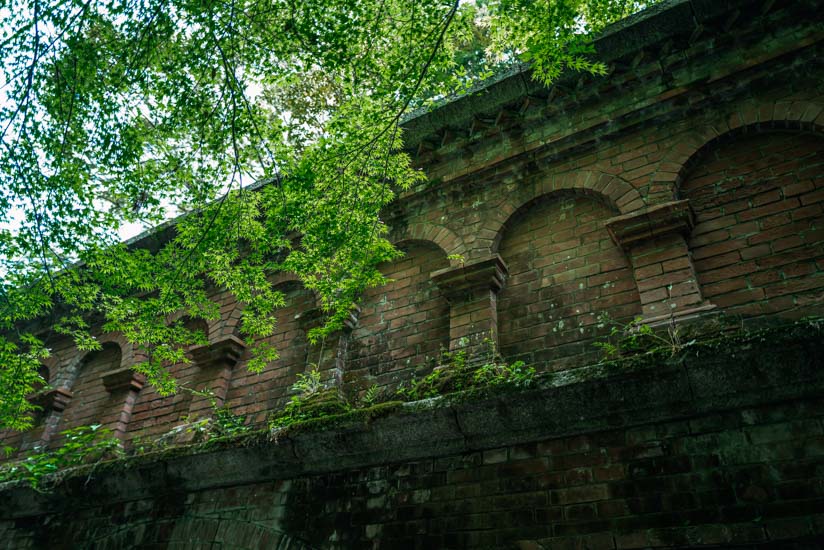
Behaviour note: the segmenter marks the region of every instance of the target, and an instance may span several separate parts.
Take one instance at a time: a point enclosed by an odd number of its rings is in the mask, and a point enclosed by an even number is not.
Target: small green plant
[[[113,436],[111,430],[97,425],[83,426],[60,432],[65,439],[64,444],[53,450],[37,452],[28,456],[21,461],[0,467],[0,482],[19,480],[25,481],[38,491],[43,490],[46,477],[69,467],[96,463],[104,460],[118,458],[124,455],[118,439]]]
[[[304,374],[298,374],[296,382],[291,386],[291,391],[299,393],[291,398],[282,411],[269,419],[269,429],[272,434],[278,434],[285,428],[295,423],[349,411],[351,407],[339,397],[337,390],[327,388],[321,380],[321,373],[317,370],[317,366],[313,365],[313,368]]]
[[[213,426],[214,430],[218,436],[235,436],[244,434],[249,432],[252,428],[246,423],[247,417],[244,415],[239,415],[233,414],[229,408],[225,406],[215,406],[213,409]]]
[[[312,365],[312,368],[306,373],[298,373],[296,382],[291,387],[292,391],[298,392],[300,395],[305,396],[311,395],[317,393],[326,387],[321,380],[321,375],[316,365]]]
[[[455,261],[459,263],[462,267],[465,265],[466,260],[464,256],[460,254],[451,254],[447,256],[447,260],[451,261]]]
[[[489,356],[484,364],[479,366],[469,366],[465,349],[442,353],[442,364],[425,377],[418,379],[414,375],[408,386],[402,383],[396,391],[397,398],[406,401],[415,401],[449,393],[506,385],[523,388],[532,385],[536,374],[534,368],[528,367],[520,360],[509,365],[499,360],[494,342],[488,338],[485,342]]]
[[[612,360],[623,356],[636,355],[651,352],[665,352],[672,356],[676,354],[685,347],[692,344],[695,340],[684,342],[682,336],[682,330],[672,317],[665,330],[657,331],[643,322],[642,317],[637,317],[628,323],[624,324],[614,321],[605,313],[598,317],[600,325],[611,325],[610,331],[605,341],[596,342],[592,344],[601,350],[605,360]]]
[[[488,363],[478,368],[474,373],[473,380],[476,386],[483,386],[513,385],[511,386],[526,388],[533,384],[536,372],[533,367],[527,367],[523,361],[516,361],[510,365],[503,363]]]
[[[372,384],[365,392],[360,401],[362,406],[367,408],[372,406],[376,404],[379,400],[382,392],[376,384]]]
[[[199,422],[194,419],[184,419],[184,423],[191,424],[189,430],[201,430],[205,439],[207,439],[211,436],[232,436],[241,435],[252,430],[251,426],[246,423],[247,419],[246,415],[237,415],[233,413],[230,408],[225,405],[219,405],[217,397],[211,389],[201,390],[188,389],[193,394],[208,399],[211,409],[211,423],[206,418]]]

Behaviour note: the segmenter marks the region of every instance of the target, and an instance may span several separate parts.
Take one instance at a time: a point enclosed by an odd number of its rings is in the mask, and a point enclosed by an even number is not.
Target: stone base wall
[[[295,377],[315,367],[352,402],[375,384],[385,395],[430,373],[447,351],[463,350],[475,361],[489,360],[491,350],[508,362],[522,360],[543,373],[579,368],[599,359],[593,343],[606,338],[611,328],[603,316],[625,323],[638,316],[653,326],[719,311],[734,318],[797,317],[824,312],[824,11],[816,1],[779,2],[670,0],[617,26],[595,43],[610,72],[606,77],[569,73],[547,88],[532,80],[528,72],[510,76],[404,123],[405,146],[429,181],[400,195],[383,213],[392,241],[407,255],[381,267],[390,283],[367,291],[343,331],[313,345],[306,335],[324,319],[314,295],[286,273],[272,280],[287,298],[269,341],[281,354],[261,375],[246,370],[251,343],[237,338],[244,306],[227,293],[214,293],[222,316],[202,327],[209,344],[189,351],[193,362],[169,367],[186,385],[214,391],[218,401],[259,427],[287,403]],[[47,374],[60,399],[47,403],[36,429],[26,435],[0,434],[0,439],[22,450],[58,445],[62,429],[97,422],[112,427],[125,444],[160,436],[186,420],[213,414],[206,400],[183,393],[166,398],[123,375],[142,357],[120,334],[99,334],[106,351],[83,354],[67,340],[46,342],[53,351]]]
[[[478,398],[455,397],[408,404],[380,418],[340,423],[332,429],[283,435],[277,442],[251,438],[104,465],[76,473],[44,495],[22,487],[6,487],[0,500],[0,538],[3,548],[435,548],[555,548],[737,547],[812,548],[824,535],[824,403],[819,397],[824,386],[824,340],[821,327],[808,326],[694,347],[679,357],[626,362],[579,370],[576,379],[561,374],[546,380],[537,389]]]

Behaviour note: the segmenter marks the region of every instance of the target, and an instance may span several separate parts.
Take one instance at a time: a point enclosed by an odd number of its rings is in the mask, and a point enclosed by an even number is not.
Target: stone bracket
[[[648,207],[642,211],[610,218],[606,223],[606,227],[614,242],[624,250],[628,250],[638,243],[673,233],[679,233],[685,236],[689,234],[694,226],[694,216],[687,200],[680,200]]]
[[[499,291],[503,286],[508,273],[507,266],[498,254],[490,257],[465,263],[457,267],[452,267],[439,270],[432,273],[431,278],[444,294],[449,299],[481,290]]]
[[[66,408],[72,397],[72,392],[65,388],[52,388],[50,389],[41,391],[33,395],[28,399],[31,403],[42,408],[45,411],[52,411],[61,412]]]
[[[122,390],[140,391],[144,384],[145,380],[143,376],[135,372],[129,367],[125,367],[112,370],[107,372],[102,375],[102,380],[107,391],[111,393]]]
[[[195,347],[189,350],[188,354],[195,364],[202,368],[227,365],[233,367],[240,359],[246,348],[245,343],[239,338],[233,335],[230,335],[209,344]]]

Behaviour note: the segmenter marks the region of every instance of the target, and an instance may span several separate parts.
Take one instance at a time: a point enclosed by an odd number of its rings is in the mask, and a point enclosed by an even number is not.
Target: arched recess
[[[234,296],[226,292],[216,298],[222,299],[221,318],[210,323],[210,341],[217,341],[232,335],[239,336],[241,327],[243,310],[246,304],[236,301]],[[277,272],[267,278],[274,288],[278,287],[291,288],[298,286],[302,287],[303,283],[295,273],[289,272]],[[311,293],[316,306],[320,304],[320,296],[313,290],[305,292]]]
[[[0,431],[0,441],[3,445],[17,450],[20,454],[40,445],[43,439],[46,418],[50,411],[46,403],[41,403],[37,397],[45,392],[50,382],[52,369],[48,365],[54,366],[53,362],[49,360],[49,365],[41,364],[37,371],[46,384],[38,383],[33,385],[34,393],[28,398],[42,409],[29,412],[32,423],[31,428],[25,431],[18,431],[4,430]],[[0,464],[7,458],[5,454],[0,453]],[[7,459],[12,460],[11,455]]]
[[[101,350],[90,352],[81,358],[75,367],[75,376],[70,389],[72,396],[60,420],[57,431],[59,432],[85,425],[100,424],[111,429],[117,424],[125,397],[124,393],[120,391],[111,392],[105,387],[103,375],[121,367],[123,355],[120,345],[115,342],[110,341],[102,344]],[[57,433],[51,440],[50,445],[54,447],[62,445],[64,438]]]
[[[276,323],[274,333],[262,340],[277,350],[279,358],[259,374],[249,372],[244,361],[235,366],[227,397],[227,404],[235,414],[245,415],[250,418],[253,424],[264,424],[269,411],[281,409],[290,396],[290,388],[295,382],[298,374],[306,371],[310,362],[319,362],[316,357],[311,356],[307,333],[320,320],[316,314],[318,304],[314,293],[303,286],[295,277],[278,277],[273,280],[276,289],[284,293],[285,305],[275,311]]]
[[[674,192],[678,194],[684,180],[690,171],[690,167],[701,157],[701,153],[713,142],[720,143],[733,139],[737,136],[775,131],[792,131],[821,133],[821,115],[824,111],[824,104],[804,100],[792,101],[777,101],[773,103],[759,103],[754,100],[739,105],[724,119],[716,120],[711,124],[702,124],[696,129],[687,134],[678,137],[678,146],[670,148],[669,153],[661,160],[661,166],[667,168],[656,173],[656,184],[671,185]]]
[[[516,211],[503,227],[498,252],[508,267],[509,277],[498,297],[498,321],[501,352],[508,360],[523,360],[541,370],[560,370],[582,365],[595,359],[598,355],[591,342],[609,329],[598,321],[601,314],[607,314],[614,319],[628,319],[642,312],[635,280],[626,257],[611,239],[604,225],[605,221],[616,214],[616,209],[607,202],[591,195],[566,190],[539,197]]]
[[[393,387],[402,381],[410,379],[415,369],[431,369],[438,360],[441,350],[449,347],[449,304],[429,275],[434,271],[450,266],[445,251],[433,242],[414,240],[402,242],[397,245],[404,253],[404,257],[381,266],[381,271],[389,280],[388,284],[366,290],[361,301],[362,309],[348,345],[345,379],[347,392],[353,394],[374,384],[383,387]]]
[[[491,244],[491,251],[495,252],[499,249],[502,236],[504,235],[504,226],[512,220],[516,212],[523,212],[526,207],[543,197],[556,193],[574,193],[580,196],[588,196],[600,201],[613,210],[613,214],[628,214],[644,207],[645,201],[638,191],[631,184],[616,176],[596,171],[583,170],[561,174],[547,175],[519,189],[516,193],[490,212],[490,216],[484,223],[484,228],[496,236]]]
[[[697,221],[689,241],[698,279],[705,297],[717,306],[731,313],[754,316],[772,314],[799,316],[820,311],[824,301],[824,134],[808,125],[789,122],[777,129],[771,126],[746,126],[713,139],[702,147],[686,162],[679,190],[682,197],[690,200]]]
[[[193,397],[189,391],[179,391],[172,395],[162,396],[154,386],[146,385],[136,397],[129,422],[126,437],[131,440],[138,436],[143,437],[152,437],[161,435],[177,424],[189,414]],[[178,363],[167,367],[169,373],[177,381],[180,386],[187,388],[199,388],[203,384],[198,384],[200,372],[197,363]],[[210,326],[206,320],[183,315],[172,321],[193,332],[199,332],[207,342],[210,336]]]
[[[404,243],[419,242],[426,242],[431,243],[445,252],[446,255],[464,255],[467,251],[466,247],[462,240],[452,231],[444,226],[428,223],[414,223],[399,229],[393,229],[390,239],[393,244],[398,246]]]

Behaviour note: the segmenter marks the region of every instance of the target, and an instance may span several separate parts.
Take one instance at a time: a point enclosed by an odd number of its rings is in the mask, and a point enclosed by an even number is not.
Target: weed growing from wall
[[[65,443],[56,449],[40,452],[36,451],[22,460],[11,464],[0,466],[0,482],[13,481],[26,481],[34,490],[43,491],[47,489],[46,477],[68,468],[88,464],[95,464],[105,460],[119,458],[124,455],[118,439],[113,436],[111,430],[97,425],[83,426],[61,432],[65,439]]]

